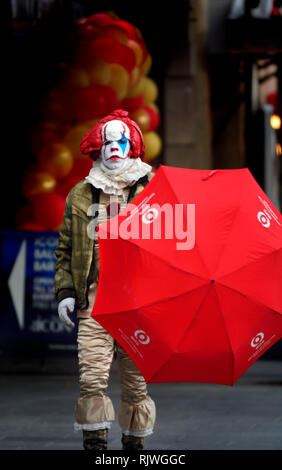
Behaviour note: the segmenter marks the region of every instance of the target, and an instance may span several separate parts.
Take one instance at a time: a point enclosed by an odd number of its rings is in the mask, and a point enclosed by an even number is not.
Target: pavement
[[[258,360],[232,387],[212,384],[186,383],[148,384],[149,394],[156,401],[157,417],[154,433],[146,439],[146,450],[282,450],[282,360]],[[34,364],[30,360],[28,367],[21,366],[12,368],[8,365],[0,367],[0,450],[82,450],[81,433],[73,432],[73,410],[79,391],[76,357],[71,355],[66,358],[51,358]],[[108,391],[117,413],[120,393],[118,379],[117,362],[113,362]],[[121,437],[117,418],[109,433],[109,450],[119,450]]]

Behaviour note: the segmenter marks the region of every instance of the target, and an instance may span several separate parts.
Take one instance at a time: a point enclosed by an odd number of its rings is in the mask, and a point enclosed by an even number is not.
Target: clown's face
[[[108,122],[103,126],[102,131],[102,136],[103,144],[100,151],[100,155],[103,162],[106,167],[110,169],[122,169],[126,165],[130,148],[129,134],[129,130],[127,126],[122,121],[118,120],[113,120]]]

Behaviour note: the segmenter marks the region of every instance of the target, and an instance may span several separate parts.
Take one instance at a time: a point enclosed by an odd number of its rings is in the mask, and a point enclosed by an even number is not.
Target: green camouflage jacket
[[[88,292],[94,271],[94,242],[93,237],[89,237],[88,232],[88,226],[93,220],[97,218],[98,213],[93,214],[89,209],[92,204],[99,204],[99,194],[100,190],[89,183],[86,183],[82,180],[74,186],[68,194],[66,200],[63,222],[59,234],[59,241],[55,253],[57,260],[55,267],[55,295],[58,302],[68,297],[72,297],[76,299],[76,306],[78,310],[88,308]],[[127,203],[130,203],[142,190],[154,174],[150,173],[141,178],[130,188]]]

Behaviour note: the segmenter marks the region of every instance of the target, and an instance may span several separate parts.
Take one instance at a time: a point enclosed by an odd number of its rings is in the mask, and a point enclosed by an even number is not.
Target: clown
[[[102,130],[103,140],[103,144],[100,152],[102,161],[105,166],[110,169],[124,169],[129,162],[128,155],[130,148],[129,131],[128,127],[119,120],[113,120],[108,123],[104,124]]]
[[[148,396],[146,382],[130,358],[102,326],[91,317],[99,279],[99,249],[97,233],[94,229],[94,237],[89,236],[89,224],[93,214],[95,226],[104,222],[119,212],[138,195],[152,177],[151,166],[142,161],[144,150],[144,143],[141,131],[135,122],[128,118],[128,112],[119,109],[102,119],[90,129],[81,142],[81,152],[90,156],[94,161],[88,176],[77,184],[69,193],[66,199],[64,218],[60,233],[58,246],[55,251],[57,258],[55,273],[55,291],[58,304],[58,313],[61,320],[70,327],[75,327],[70,317],[76,308],[79,321],[78,330],[78,350],[80,389],[80,394],[75,407],[75,430],[82,430],[84,450],[106,450],[108,431],[115,416],[113,405],[107,393],[109,375],[115,349],[117,353],[121,391],[118,418],[122,433],[123,450],[142,450],[144,445],[144,438],[152,433],[155,420],[155,405],[153,400]],[[92,215],[91,207],[97,208]]]

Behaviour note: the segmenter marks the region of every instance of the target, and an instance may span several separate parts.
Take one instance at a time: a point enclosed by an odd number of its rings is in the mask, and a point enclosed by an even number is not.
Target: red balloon
[[[278,100],[278,96],[277,92],[272,92],[267,95],[267,103],[272,104],[275,108],[277,105]]]
[[[34,156],[37,156],[41,149],[47,144],[51,142],[55,142],[59,140],[58,134],[53,130],[48,128],[44,127],[44,124],[40,123],[39,123],[32,129],[30,139],[30,149]]]
[[[136,64],[136,56],[132,49],[121,43],[117,40],[111,37],[101,37],[90,42],[89,47],[89,51],[93,57],[97,57],[107,62],[112,63],[117,63],[121,65],[130,72],[135,68]]]
[[[33,204],[35,220],[38,224],[42,226],[46,230],[51,230],[55,228],[61,224],[63,220],[63,216],[65,207],[65,199],[62,195],[55,192],[49,193],[42,193],[37,195],[34,199]]]
[[[68,176],[69,178],[73,177],[78,178],[80,180],[86,177],[91,169],[93,165],[93,160],[89,157],[82,157],[76,159],[73,166],[71,171]]]
[[[127,33],[130,39],[132,39],[137,42],[140,46],[142,50],[143,54],[143,58],[142,62],[143,64],[148,55],[148,51],[144,40],[134,25],[131,24],[126,21],[122,20],[117,20],[116,22],[115,20],[115,25],[118,25],[124,29]]]
[[[149,54],[147,49],[146,44],[143,38],[138,38],[138,39],[137,43],[138,42],[142,50],[143,54],[143,58],[142,62],[143,64],[146,60]]]
[[[160,117],[158,111],[155,107],[151,105],[148,105],[144,107],[150,118],[150,125],[148,131],[154,131],[159,127],[160,121]]]
[[[34,220],[33,208],[31,204],[23,206],[20,208],[19,208],[15,216],[15,224],[17,229],[23,224]]]
[[[66,197],[71,189],[82,179],[78,174],[78,176],[72,175],[68,175],[58,186],[56,189],[57,192],[63,196]]]
[[[77,41],[87,41],[92,40],[100,36],[103,28],[100,26],[93,23],[87,22],[82,24],[81,24],[79,28],[72,33],[73,40],[72,38],[73,47],[77,45]]]
[[[135,26],[128,22],[123,20],[117,20],[116,19],[115,24],[123,28],[127,33],[129,37],[129,38],[134,40],[139,39],[137,35],[137,32]]]
[[[130,113],[136,111],[143,106],[144,99],[144,95],[142,94],[132,98],[126,98],[121,101],[121,107]]]
[[[115,23],[110,25],[109,25],[102,28],[99,37],[110,37],[117,40],[119,42],[123,44],[126,44],[129,38],[129,37],[126,31],[121,27]]]
[[[115,91],[111,87],[102,85],[101,85],[78,89],[73,98],[71,105],[71,109],[72,117],[78,121],[78,122],[82,122],[105,116],[113,110],[119,108],[119,102]]]
[[[26,222],[21,224],[18,228],[19,230],[36,231],[42,231],[46,230],[42,225],[35,223],[37,222]]]
[[[75,24],[82,25],[90,23],[96,24],[101,26],[105,26],[111,24],[113,24],[115,21],[109,14],[105,13],[97,13],[87,17],[76,20]]]

